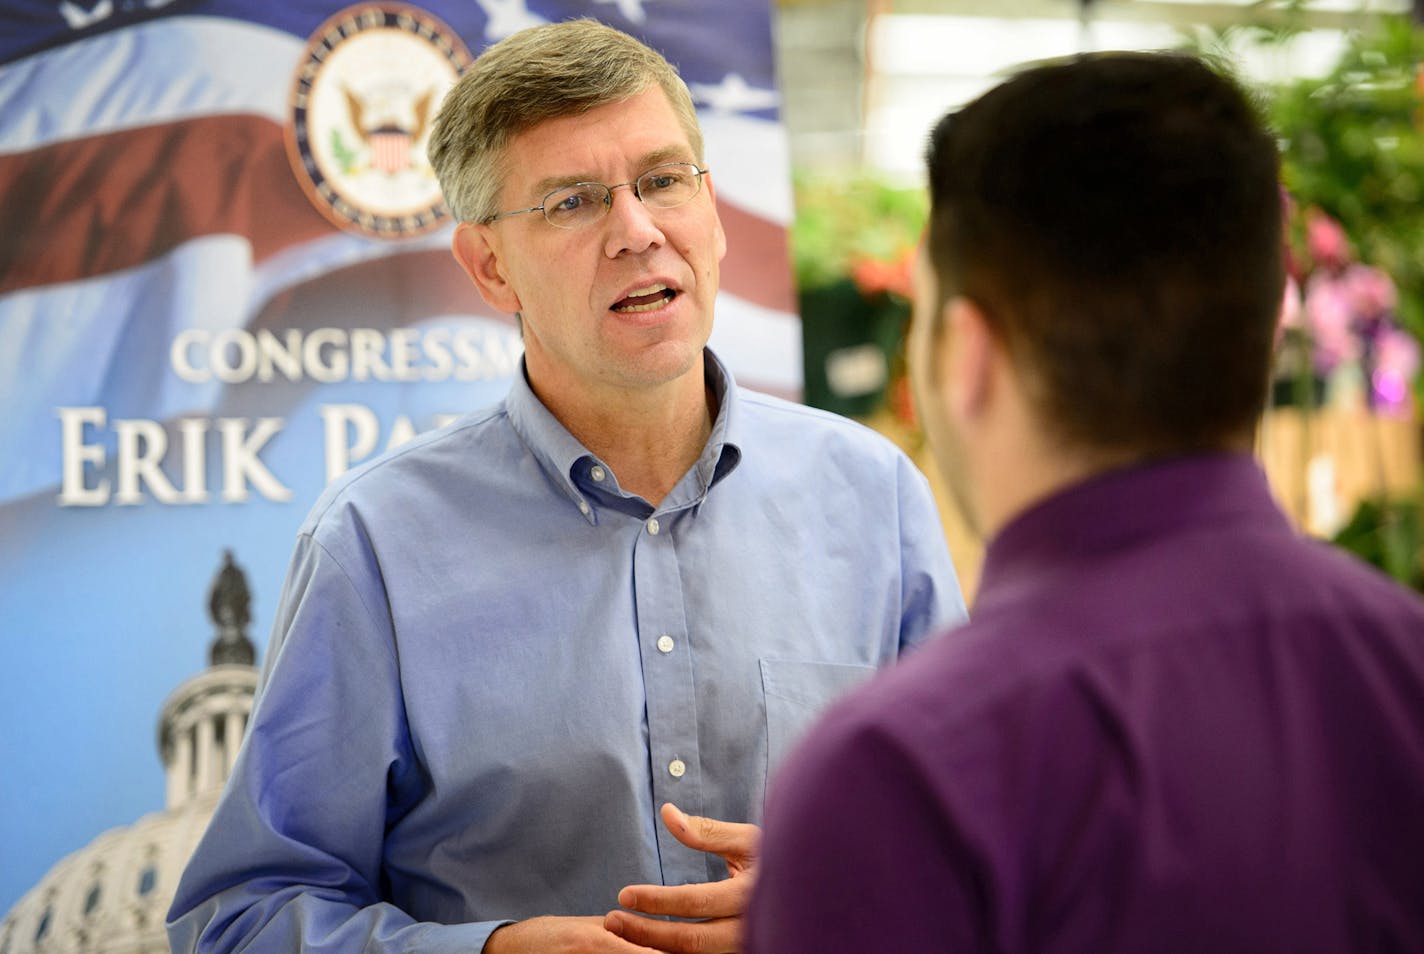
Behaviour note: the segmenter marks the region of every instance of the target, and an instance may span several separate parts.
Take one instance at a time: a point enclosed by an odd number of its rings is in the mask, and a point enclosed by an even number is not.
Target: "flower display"
[[[1337,400],[1345,400],[1358,391],[1369,408],[1383,415],[1404,416],[1412,411],[1412,384],[1420,369],[1420,349],[1417,340],[1402,328],[1395,311],[1400,297],[1393,279],[1383,269],[1356,261],[1349,238],[1340,223],[1319,208],[1311,207],[1305,211],[1302,229],[1304,256],[1290,255],[1291,270],[1281,316],[1283,333],[1299,332],[1309,344],[1311,369],[1316,379],[1326,383],[1325,393]]]

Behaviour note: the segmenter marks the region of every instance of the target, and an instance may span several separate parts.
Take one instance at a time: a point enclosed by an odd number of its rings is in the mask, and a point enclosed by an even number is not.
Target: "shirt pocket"
[[[767,779],[771,777],[780,762],[829,703],[874,673],[876,668],[868,665],[821,662],[791,661],[764,658],[759,661],[765,702],[767,749]]]

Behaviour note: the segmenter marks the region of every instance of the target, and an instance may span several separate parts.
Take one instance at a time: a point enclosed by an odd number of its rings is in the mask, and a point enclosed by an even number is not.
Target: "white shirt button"
[[[675,778],[680,778],[686,773],[686,765],[681,759],[674,759],[669,763],[668,770],[671,776]]]
[[[659,637],[656,643],[658,650],[665,654],[669,653],[675,648],[675,641],[671,636],[666,634]]]
[[[587,515],[590,513],[590,506],[585,500],[578,500],[578,508],[582,514]]]
[[[601,482],[607,477],[605,469],[600,466],[596,465],[590,469],[590,477],[596,482]]]
[[[659,521],[655,518],[650,518],[646,524],[647,532],[652,535],[658,535],[660,528]]]

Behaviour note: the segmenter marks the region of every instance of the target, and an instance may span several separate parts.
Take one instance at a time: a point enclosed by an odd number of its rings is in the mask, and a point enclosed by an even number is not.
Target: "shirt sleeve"
[[[958,579],[951,560],[939,511],[926,478],[907,457],[900,455],[898,461],[898,510],[901,550],[902,611],[899,648],[902,653],[944,630],[958,626],[967,621],[968,615]]]
[[[971,859],[935,796],[932,785],[907,754],[870,724],[856,724],[834,717],[816,729],[778,777],[768,801],[758,877],[747,915],[744,954],[863,954],[868,951],[959,952],[982,950],[978,924],[982,890]]]
[[[279,608],[263,680],[242,749],[210,825],[181,879],[167,922],[174,952],[298,951],[309,952],[479,952],[489,934],[507,921],[454,925],[420,923],[382,897],[383,832],[423,795],[425,783],[406,726],[390,617],[369,553],[352,574],[321,544],[306,535],[300,537]]]

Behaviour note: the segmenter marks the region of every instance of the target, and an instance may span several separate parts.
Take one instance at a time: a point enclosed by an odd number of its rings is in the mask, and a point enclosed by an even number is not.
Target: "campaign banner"
[[[209,589],[229,550],[251,586],[251,639],[264,648],[297,527],[325,484],[350,468],[419,433],[502,398],[522,352],[513,320],[486,307],[448,251],[453,228],[424,152],[430,124],[443,93],[483,47],[529,25],[589,15],[642,38],[677,65],[698,106],[728,245],[712,343],[743,385],[795,398],[801,391],[801,337],[785,247],[792,202],[786,137],[780,121],[768,0],[430,0],[416,4],[300,0],[0,0],[0,537],[0,716],[0,915],[60,860],[104,831],[164,807],[164,778],[154,732],[167,693],[207,665]]]

